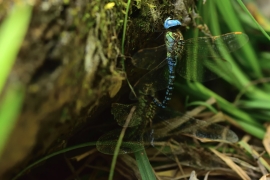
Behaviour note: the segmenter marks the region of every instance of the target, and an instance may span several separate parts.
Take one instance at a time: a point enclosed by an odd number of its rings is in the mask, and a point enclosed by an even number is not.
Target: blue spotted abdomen
[[[164,108],[166,107],[169,100],[171,99],[172,91],[174,89],[175,69],[178,60],[181,60],[181,54],[183,49],[184,43],[182,34],[179,29],[174,31],[172,30],[168,30],[166,33],[165,37],[165,41],[167,52],[167,56],[166,58],[168,66],[169,74],[167,88],[165,95],[164,100],[161,102],[155,98],[154,99],[155,104],[160,107]]]

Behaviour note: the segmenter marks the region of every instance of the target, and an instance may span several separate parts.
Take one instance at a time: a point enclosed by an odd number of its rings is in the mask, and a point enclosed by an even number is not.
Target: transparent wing
[[[249,39],[247,35],[243,33],[239,32],[232,32],[230,33],[224,34],[219,36],[207,37],[201,37],[189,39],[185,40],[184,49],[185,52],[186,50],[186,54],[189,58],[189,56],[195,57],[196,55],[198,58],[207,57],[213,57],[218,56],[218,57],[222,56],[222,52],[229,53],[233,52],[239,49],[247,43]]]
[[[179,75],[188,80],[195,81],[203,82],[218,78],[218,75],[214,72],[222,68],[226,69],[223,71],[230,71],[231,68],[229,63],[222,57],[224,53],[230,53],[237,50],[243,46],[247,43],[249,39],[247,35],[243,33],[239,32],[233,32],[218,36],[208,37],[201,37],[190,39],[185,40],[184,43],[183,53],[181,55],[181,59],[178,60],[177,70],[176,70]],[[154,48],[149,48],[140,50],[133,56],[132,61],[134,65],[140,68],[150,70],[154,68],[160,64],[166,57],[166,46],[162,45]]]
[[[185,43],[183,52],[182,56],[183,58],[179,60],[177,67],[177,73],[184,78],[188,80],[194,81],[203,82],[218,78],[216,72],[221,70],[226,73],[230,73],[231,67],[229,62],[228,62],[222,57],[224,53],[230,53],[237,50],[243,46],[247,43],[249,39],[247,35],[243,33],[239,32],[233,32],[218,36],[210,37],[202,37],[190,39],[186,40]]]
[[[176,71],[179,75],[185,79],[192,81],[200,82],[204,82],[219,78],[219,76],[216,71],[221,71],[227,74],[230,73],[231,69],[231,64],[227,61],[221,58],[217,57],[202,57],[198,59],[191,57],[187,57],[191,59],[189,60],[180,60],[177,66]]]
[[[165,109],[157,108],[156,114],[153,120],[155,124],[151,129],[146,130],[147,121],[142,121],[136,126],[127,128],[120,149],[120,154],[132,153],[143,149],[145,145],[154,144],[165,138],[171,138],[172,135],[184,134],[201,140],[208,140],[220,142],[237,142],[238,138],[236,134],[232,131],[227,129],[221,125],[209,123],[205,121],[199,120],[170,109],[168,108]],[[113,154],[122,129],[117,129],[105,134],[98,139],[96,146],[99,151],[105,154]],[[129,108],[134,105],[128,105],[116,104],[112,111],[115,111],[115,119],[124,119],[129,112]]]
[[[129,105],[123,104],[115,103],[111,105],[113,106],[112,107],[111,112],[114,116],[115,119],[120,126],[124,127],[127,119],[130,113],[131,109],[133,106],[137,106],[139,104],[133,104]],[[127,127],[131,127],[136,126],[141,123],[143,115],[139,108],[136,108],[132,115],[128,125]]]
[[[144,140],[144,136],[148,139],[149,136],[145,131],[148,121],[141,121],[136,125],[138,126],[130,127],[126,127],[125,133],[119,150],[119,154],[124,154],[131,153],[139,151],[143,149],[145,145]],[[121,133],[122,133],[122,129],[117,129],[112,131],[111,131],[101,136],[98,140],[96,144],[97,149],[101,152],[105,154],[114,154],[115,148]],[[129,108],[133,106],[133,105],[114,104],[113,111],[116,120],[121,122],[121,119],[125,119],[124,118],[128,113],[129,115]],[[136,121],[137,124],[137,119],[134,119],[134,123]],[[122,115],[121,117],[121,113],[123,113]]]
[[[163,144],[163,143],[156,146],[154,147],[157,148],[159,152],[161,152],[174,161],[177,157],[179,162],[182,165],[200,169],[209,170],[216,170],[220,168],[224,169],[223,170],[227,167],[225,163],[221,159],[214,155],[205,148],[200,148],[193,146],[189,146],[188,144],[184,143],[180,143],[172,140]]]
[[[153,127],[154,131],[154,135],[153,135],[155,139],[163,138],[167,136],[170,136],[174,134],[183,134],[202,140],[207,141],[207,139],[212,141],[225,142],[237,142],[238,138],[236,134],[232,131],[220,125],[205,121],[196,119],[177,111],[172,110],[168,108],[164,109],[159,109],[157,112],[155,121],[161,122],[157,124]]]
[[[138,82],[134,85],[134,89],[136,93],[141,93],[147,95],[154,95],[154,92],[164,89],[168,86],[169,71],[168,68],[167,63],[168,62],[164,61],[161,63],[137,81]],[[131,92],[130,95],[130,99],[136,99],[136,98]]]
[[[166,60],[166,55],[167,49],[166,51],[166,46],[165,44],[154,48],[148,48],[140,50],[132,57],[132,63],[137,67],[143,69],[151,70],[152,69],[159,65],[165,58]]]
[[[151,135],[151,145],[158,149],[159,152],[161,152],[171,159],[175,160],[177,158],[182,165],[199,168],[202,168],[210,170],[214,169],[223,168],[227,166],[221,159],[216,157],[210,152],[206,149],[198,148],[198,146],[188,146],[188,142],[193,142],[180,135],[186,135],[200,140],[204,142],[206,141],[215,142],[225,142],[229,143],[238,141],[237,135],[232,131],[222,126],[193,118],[180,112],[176,111],[175,111],[168,108],[164,109],[158,109],[154,122],[158,123],[153,126],[153,132]]]

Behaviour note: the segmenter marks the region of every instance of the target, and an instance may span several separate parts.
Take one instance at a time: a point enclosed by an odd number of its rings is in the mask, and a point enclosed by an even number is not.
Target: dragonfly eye
[[[166,29],[177,26],[181,25],[181,22],[178,20],[174,20],[169,17],[169,18],[166,19],[164,23],[164,28]]]

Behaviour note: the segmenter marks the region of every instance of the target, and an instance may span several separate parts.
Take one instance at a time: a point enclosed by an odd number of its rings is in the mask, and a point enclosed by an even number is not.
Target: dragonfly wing
[[[159,119],[160,123],[156,126],[158,130],[154,129],[156,135],[153,136],[160,137],[165,136],[168,134],[186,134],[193,137],[200,139],[207,140],[222,142],[237,142],[238,138],[236,134],[232,131],[227,129],[221,125],[208,123],[205,121],[196,119],[180,112],[175,111],[168,108],[164,109],[159,109],[157,112],[157,116]]]
[[[169,70],[168,71],[167,61],[165,60],[157,66],[138,80],[136,84],[134,85],[134,89],[136,93],[142,93],[146,95],[154,95],[154,92],[164,89],[168,86]],[[130,99],[136,99],[132,93],[130,95]]]
[[[233,33],[229,33],[218,36],[208,37],[201,37],[189,39],[185,40],[184,49],[185,52],[186,50],[187,56],[197,56],[198,58],[203,57],[210,57],[221,56],[222,52],[229,53],[230,53],[237,50],[243,46],[247,43],[249,39],[247,35],[243,33],[239,32],[231,32]]]
[[[221,72],[226,73],[226,74],[231,73],[231,65],[229,62],[222,58],[218,57],[202,57],[198,59],[189,56],[184,60],[180,60],[177,66],[177,73],[182,77],[186,79],[191,81],[204,82],[219,78]]]
[[[138,112],[139,110],[137,107],[134,112],[131,115],[129,123],[127,126],[125,124],[131,112],[131,108],[134,106],[137,106],[137,104],[131,104],[129,105],[125,104],[113,103],[112,106],[111,112],[114,116],[115,119],[120,126],[125,127],[131,127],[136,126],[141,123],[142,117],[141,113]]]
[[[238,136],[232,131],[228,129],[223,126],[216,124],[212,124],[202,120],[194,119],[196,118],[191,118],[190,121],[186,122],[181,128],[180,126],[178,130],[176,130],[182,134],[186,134],[192,137],[197,138],[202,141],[209,141],[226,142],[230,142],[234,143],[238,141]]]
[[[219,76],[215,72],[222,70],[226,73],[231,69],[230,63],[221,56],[225,53],[229,53],[237,50],[243,46],[248,42],[248,37],[246,34],[239,32],[233,32],[218,36],[208,37],[201,37],[185,40],[185,42],[182,57],[183,57],[179,62],[177,66],[177,71],[179,75],[186,79],[193,81],[203,82],[218,78]]]
[[[218,158],[214,157],[212,153],[206,151],[206,149],[198,148],[193,146],[189,146],[185,143],[181,143],[185,137],[183,136],[178,136],[181,134],[190,136],[200,140],[203,139],[208,139],[212,141],[225,142],[236,142],[238,138],[233,131],[224,131],[224,127],[214,124],[207,126],[206,122],[195,119],[189,116],[173,110],[167,108],[165,109],[158,109],[156,116],[153,122],[158,123],[153,126],[153,131],[151,140],[151,144],[161,152],[171,159],[175,160],[175,158],[179,158],[181,164],[187,166],[199,168],[203,167],[210,170],[215,169],[226,166],[224,162]],[[177,135],[175,136],[172,139],[172,135]]]
[[[139,151],[143,149],[145,144],[144,142],[145,130],[148,123],[148,121],[143,121],[141,122],[137,126],[131,127],[127,127],[124,132],[124,136],[119,150],[119,154],[124,154],[131,153]],[[96,144],[97,149],[101,152],[105,154],[114,154],[115,149],[118,141],[123,132],[122,129],[117,129],[112,131],[111,131],[101,136],[98,140]],[[149,137],[148,133],[146,137]]]
[[[132,61],[133,65],[139,68],[144,69],[150,70],[154,68],[160,64],[166,57],[167,50],[166,49],[166,45],[162,45],[154,48],[148,48],[139,50],[132,58]]]
[[[192,146],[189,146],[189,145],[185,143],[181,143],[174,141],[170,141],[168,146],[155,146],[155,148],[157,148],[159,152],[161,152],[174,161],[177,157],[178,158],[181,165],[202,169],[207,170],[215,170],[219,168],[223,168],[223,171],[226,166],[226,164],[219,158],[215,156],[205,148],[200,148]]]

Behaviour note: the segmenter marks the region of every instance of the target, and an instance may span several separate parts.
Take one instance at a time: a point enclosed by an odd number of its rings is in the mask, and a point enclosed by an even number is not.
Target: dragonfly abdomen
[[[164,99],[162,102],[158,101],[155,97],[154,100],[155,104],[160,107],[162,108],[166,108],[167,106],[168,101],[171,100],[172,92],[172,91],[174,88],[175,72],[176,70],[177,60],[180,59],[183,48],[184,43],[182,34],[180,30],[168,30],[165,36],[165,40],[167,52],[167,56],[166,60],[167,60],[169,74],[168,77],[168,82],[166,91]]]
[[[172,92],[174,88],[175,72],[175,68],[177,61],[174,59],[170,57],[167,57],[168,66],[169,74],[168,79],[168,83],[164,99],[162,102],[159,102],[155,97],[153,100],[155,104],[159,107],[164,108],[166,108],[168,101],[171,100]]]

